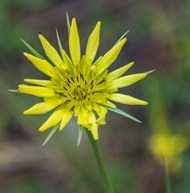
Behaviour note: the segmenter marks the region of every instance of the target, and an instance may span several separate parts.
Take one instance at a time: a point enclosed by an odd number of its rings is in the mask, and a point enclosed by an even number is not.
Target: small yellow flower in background
[[[176,172],[179,171],[182,165],[182,157],[181,153],[182,153],[187,149],[188,145],[186,140],[183,136],[175,134],[154,134],[149,138],[148,145],[149,149],[159,162],[163,163],[163,161],[161,158],[161,157],[164,153],[165,158],[166,157],[170,171]]]
[[[186,136],[182,133],[176,133],[176,126],[170,126],[173,124],[169,123],[172,121],[168,116],[166,105],[164,100],[163,91],[163,86],[160,81],[159,77],[156,75],[151,77],[151,81],[147,82],[148,85],[145,85],[145,92],[151,99],[151,104],[149,107],[148,117],[149,117],[150,136],[147,139],[147,146],[150,152],[159,163],[162,164],[169,169],[169,172],[175,173],[179,172],[183,165],[183,153],[187,150],[188,146],[188,140]]]
[[[122,76],[127,70],[133,66],[133,62],[129,63],[118,69],[111,72],[107,69],[114,63],[127,40],[126,38],[120,38],[114,46],[104,55],[96,58],[97,51],[99,46],[101,22],[98,22],[89,37],[87,43],[86,49],[83,55],[81,53],[80,39],[77,26],[76,19],[73,17],[69,31],[69,47],[70,55],[68,55],[62,47],[58,33],[57,32],[57,37],[60,49],[60,55],[42,34],[38,36],[47,57],[45,58],[36,52],[31,46],[24,42],[27,47],[32,51],[34,55],[28,53],[24,53],[24,56],[40,71],[49,77],[48,80],[28,79],[24,79],[25,82],[30,84],[22,84],[18,86],[18,92],[33,95],[42,98],[43,102],[35,104],[35,105],[25,111],[24,114],[43,114],[48,112],[54,110],[48,119],[42,125],[38,130],[42,132],[57,125],[62,131],[72,118],[72,117],[76,117],[79,130],[88,129],[92,134],[94,139],[98,140],[98,126],[106,124],[105,118],[108,110],[110,110],[128,117],[134,120],[138,121],[137,119],[126,113],[116,108],[116,106],[113,102],[129,105],[147,105],[147,102],[118,92],[118,89],[129,86],[137,82],[146,77],[148,73],[141,73]]]

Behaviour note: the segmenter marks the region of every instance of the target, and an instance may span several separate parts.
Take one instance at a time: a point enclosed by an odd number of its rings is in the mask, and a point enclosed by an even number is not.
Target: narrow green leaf
[[[68,35],[70,32],[70,21],[69,16],[67,11],[66,13],[66,19],[67,23]]]
[[[56,29],[56,34],[59,47],[60,51],[62,50],[62,44],[61,43],[59,34],[57,28]]]
[[[129,114],[117,108],[114,108],[106,107],[107,109],[113,112],[117,113],[126,117],[130,119],[139,123],[143,123],[141,121]]]
[[[25,45],[35,56],[40,58],[43,59],[44,59],[43,56],[42,56],[33,48],[25,41],[22,39],[21,40]]]
[[[78,128],[78,137],[77,146],[79,146],[82,138],[83,128],[84,130],[83,126],[79,125]]]
[[[47,145],[46,144],[50,139],[59,127],[59,125],[55,126],[53,128],[46,138],[42,145],[43,146]]]
[[[116,43],[116,44],[124,38],[130,31],[129,29],[128,31],[127,31],[120,37]]]
[[[168,168],[167,160],[164,154],[162,154],[162,156],[164,164],[165,177],[166,189],[166,193],[172,193],[171,189],[171,185],[169,173]]]

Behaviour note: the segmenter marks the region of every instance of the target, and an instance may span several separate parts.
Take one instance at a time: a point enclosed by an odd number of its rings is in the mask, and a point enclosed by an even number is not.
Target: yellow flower
[[[164,160],[160,159],[163,154],[165,155],[168,163],[169,169],[173,171],[177,171],[181,168],[182,164],[182,156],[181,154],[185,151],[187,147],[187,143],[186,139],[182,136],[178,134],[154,134],[149,138],[148,145],[150,151],[156,158],[156,159],[162,163],[164,162],[162,161]]]
[[[83,55],[81,53],[80,39],[77,26],[76,19],[73,17],[69,31],[69,45],[70,57],[62,48],[58,34],[57,35],[60,50],[59,54],[41,33],[38,36],[47,58],[44,58],[39,54],[25,42],[24,42],[34,55],[28,53],[24,53],[24,56],[40,71],[49,77],[48,80],[24,79],[25,82],[32,85],[22,84],[18,86],[18,92],[32,95],[43,98],[43,102],[36,104],[24,112],[24,114],[42,114],[54,110],[53,112],[47,120],[39,129],[39,131],[44,131],[50,128],[58,125],[61,131],[68,124],[72,117],[76,117],[79,128],[85,128],[92,132],[91,133],[96,141],[98,138],[98,126],[106,124],[105,119],[108,110],[117,112],[135,120],[135,118],[120,110],[111,101],[129,105],[147,105],[147,102],[144,101],[125,94],[118,93],[118,89],[129,86],[146,77],[148,73],[141,73],[124,76],[121,76],[133,65],[133,61],[114,71],[110,72],[107,69],[113,64],[127,40],[126,38],[120,38],[116,44],[104,55],[96,58],[97,51],[99,46],[101,22],[98,22],[89,37],[87,43],[86,49]]]

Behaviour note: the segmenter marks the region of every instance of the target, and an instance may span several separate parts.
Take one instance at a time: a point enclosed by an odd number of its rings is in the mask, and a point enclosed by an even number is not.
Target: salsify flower
[[[98,22],[89,37],[87,43],[86,49],[83,55],[81,53],[80,39],[78,31],[76,19],[74,17],[69,28],[69,47],[70,55],[68,55],[61,45],[59,36],[57,31],[57,37],[60,49],[60,54],[54,48],[42,34],[38,36],[47,57],[43,57],[28,44],[24,42],[27,47],[33,52],[33,55],[28,53],[24,53],[24,56],[40,71],[49,77],[48,80],[28,79],[24,79],[25,82],[30,84],[20,84],[18,87],[18,92],[33,95],[42,98],[43,102],[38,103],[25,111],[24,114],[43,114],[48,112],[54,110],[50,116],[42,125],[39,129],[41,132],[58,125],[60,130],[63,130],[73,117],[76,117],[80,132],[85,128],[91,132],[96,141],[98,138],[98,126],[106,124],[105,118],[108,110],[114,111],[137,121],[138,120],[126,113],[116,108],[116,106],[113,102],[129,105],[147,105],[147,102],[118,92],[118,89],[129,86],[146,77],[148,73],[141,73],[122,76],[129,68],[133,66],[133,62],[129,63],[118,69],[111,72],[107,69],[113,64],[128,39],[121,37],[111,49],[105,55],[96,58],[97,51],[99,46],[101,22]]]
[[[179,171],[181,169],[183,162],[182,156],[181,154],[187,149],[188,145],[187,141],[185,137],[179,134],[163,133],[156,134],[154,133],[148,140],[148,147],[150,151],[161,164],[163,164],[163,159],[162,161],[161,156],[164,155],[167,159],[168,166],[170,171],[175,172]]]

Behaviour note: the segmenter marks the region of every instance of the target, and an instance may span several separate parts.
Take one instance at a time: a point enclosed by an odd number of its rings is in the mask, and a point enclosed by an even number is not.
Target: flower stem
[[[105,192],[106,193],[114,193],[113,189],[108,176],[107,174],[103,160],[98,146],[98,142],[95,140],[94,139],[91,133],[91,132],[86,129],[87,135],[89,140],[91,144],[91,146],[93,150],[93,152],[95,156],[99,170],[104,184]]]

